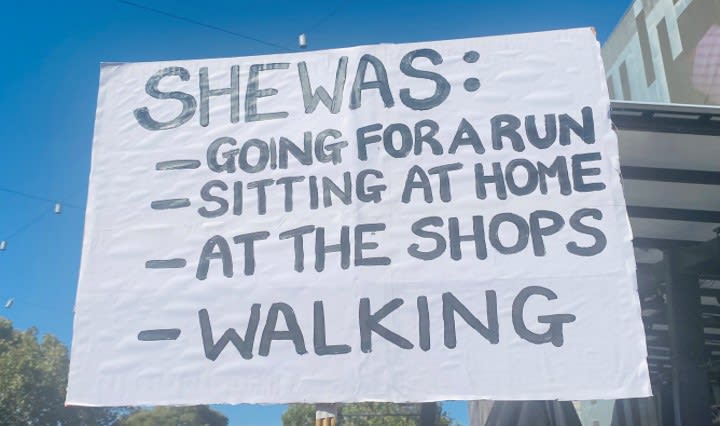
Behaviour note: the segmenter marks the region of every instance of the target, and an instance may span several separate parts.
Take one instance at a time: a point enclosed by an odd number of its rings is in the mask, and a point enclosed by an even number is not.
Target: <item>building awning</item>
[[[720,222],[720,108],[714,107],[623,102],[612,102],[611,117],[618,133],[621,169],[624,190],[633,233],[638,273],[638,284],[648,345],[648,362],[653,382],[668,382],[672,371],[673,353],[679,353],[680,348],[673,349],[673,341],[679,340],[671,329],[668,319],[668,283],[679,270],[689,271],[699,277],[700,295],[698,319],[703,330],[706,353],[700,357],[709,361],[708,375],[710,380],[720,380],[720,321],[720,240],[717,235]],[[668,262],[670,257],[681,262]]]
[[[624,188],[636,246],[642,248],[658,248],[703,242],[715,236],[715,230],[720,224],[720,137],[720,108],[712,107],[613,102],[610,116],[618,131],[621,168]]]

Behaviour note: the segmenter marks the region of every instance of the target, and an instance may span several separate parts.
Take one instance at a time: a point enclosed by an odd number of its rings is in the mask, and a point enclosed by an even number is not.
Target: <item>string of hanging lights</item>
[[[40,215],[36,216],[35,218],[21,226],[13,232],[9,234],[4,238],[0,240],[0,251],[4,251],[7,250],[9,244],[9,240],[15,237],[21,233],[27,230],[33,226],[38,223],[48,215],[49,210],[43,210]],[[61,215],[63,208],[63,204],[55,202],[52,212],[56,215]]]
[[[73,209],[81,209],[82,207],[76,204],[59,202],[51,198],[37,195],[6,187],[0,187],[0,193],[5,193],[42,203],[45,207],[36,216],[13,231],[4,235],[0,235],[0,253],[9,249],[9,242],[37,224],[52,214],[56,215],[60,215],[66,207]],[[23,307],[27,307],[44,311],[53,310],[65,310],[61,308],[41,305],[23,300],[18,300],[14,297],[9,297],[5,294],[0,300],[0,309],[9,310],[19,303]]]

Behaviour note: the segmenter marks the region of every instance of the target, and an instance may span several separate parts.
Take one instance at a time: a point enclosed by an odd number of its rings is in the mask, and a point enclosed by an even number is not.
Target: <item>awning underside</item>
[[[666,284],[669,278],[668,264],[664,260],[669,249],[682,253],[683,267],[700,275],[702,325],[704,330],[710,380],[720,381],[720,264],[717,260],[720,246],[717,234],[720,223],[720,109],[712,107],[631,103],[612,103],[611,118],[618,132],[621,168],[624,190],[634,237],[642,312],[647,334],[648,358],[652,380],[657,381],[669,381],[672,364],[670,334],[667,316]]]

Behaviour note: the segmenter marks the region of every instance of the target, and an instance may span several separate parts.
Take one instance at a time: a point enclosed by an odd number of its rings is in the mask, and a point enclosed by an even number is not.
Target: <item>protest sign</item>
[[[382,45],[274,56],[102,65],[67,402],[82,405],[392,401],[428,401],[454,399],[609,399],[650,395],[631,236],[620,182],[617,140],[608,117],[609,102],[598,44],[590,28],[520,35],[397,45]]]

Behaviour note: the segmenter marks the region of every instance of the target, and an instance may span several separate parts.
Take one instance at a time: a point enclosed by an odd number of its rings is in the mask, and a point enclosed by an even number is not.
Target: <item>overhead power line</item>
[[[8,234],[2,239],[0,239],[0,251],[5,251],[9,245],[8,241],[13,238],[40,222],[42,220],[52,212],[53,212],[57,215],[61,214],[62,210],[62,204],[56,202],[52,210],[48,208],[47,209],[43,209],[41,213],[30,221],[24,224],[18,228],[14,231]],[[0,237],[4,237],[1,234]]]
[[[5,240],[9,240],[14,237],[18,235],[37,223],[50,213],[50,210],[44,210],[41,214],[37,216],[30,221],[26,223],[4,238]]]
[[[27,193],[25,192],[3,187],[0,187],[0,192],[3,192],[20,196],[26,198],[49,203],[55,203],[59,202],[59,200]],[[82,209],[82,207],[76,204],[63,202],[62,205],[73,208]]]
[[[340,0],[338,5],[327,14],[320,18],[308,27],[306,29],[303,33],[310,33],[339,12],[346,4],[348,2],[345,0]]]
[[[182,16],[169,12],[151,7],[141,4],[126,0],[116,0],[117,2],[140,9],[192,24],[217,31],[247,40],[288,52],[296,52],[297,50],[288,47],[234,31],[214,25],[198,21],[194,19]]]

